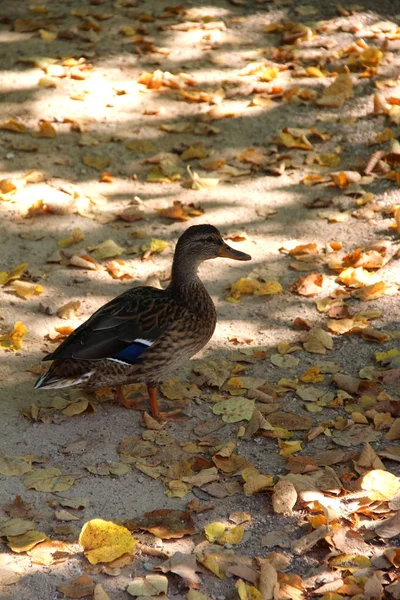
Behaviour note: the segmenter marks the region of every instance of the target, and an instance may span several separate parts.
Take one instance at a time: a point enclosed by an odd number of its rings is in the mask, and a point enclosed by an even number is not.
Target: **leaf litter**
[[[119,284],[148,275],[170,252],[169,225],[203,217],[214,220],[207,194],[223,193],[244,181],[270,177],[287,183],[291,177],[313,192],[304,208],[331,228],[332,236],[322,243],[310,236],[281,249],[279,273],[262,266],[228,284],[225,300],[240,310],[269,310],[273,303],[291,301],[315,307],[314,320],[297,314],[287,340],[259,348],[248,346],[258,335],[231,334],[230,341],[241,346],[225,356],[194,361],[189,377],[165,380],[160,388],[164,399],[194,413],[202,402],[208,418],[182,430],[164,428],[145,415],[141,432],[119,441],[118,454],[102,462],[83,456],[81,465],[66,473],[57,467],[36,468],[43,458],[20,454],[0,456],[0,473],[3,478],[19,478],[30,494],[49,499],[56,521],[80,521],[87,506],[80,498],[60,499],[81,477],[94,484],[103,475],[113,483],[119,478],[140,477],[147,485],[158,485],[177,509],[161,508],[127,520],[115,511],[115,522],[96,518],[83,524],[79,538],[82,564],[88,573],[57,587],[66,597],[110,597],[96,578],[102,575],[105,588],[112,577],[135,575],[125,589],[133,597],[177,594],[175,573],[188,600],[205,600],[219,588],[242,599],[303,598],[313,593],[328,599],[399,597],[398,556],[395,540],[399,533],[399,480],[395,474],[400,430],[396,384],[399,378],[396,329],[379,328],[386,297],[398,294],[399,279],[390,272],[399,254],[393,241],[399,233],[399,205],[381,200],[380,183],[395,191],[400,182],[398,132],[400,122],[398,81],[383,75],[396,56],[399,27],[390,21],[371,25],[358,19],[363,7],[335,7],[339,18],[322,21],[319,6],[293,5],[290,18],[262,23],[260,45],[236,36],[237,60],[229,78],[207,83],[196,74],[158,66],[175,52],[174,44],[157,46],[159,33],[177,34],[205,54],[208,67],[225,64],[221,46],[237,33],[235,23],[247,25],[246,1],[234,1],[235,16],[219,20],[196,7],[139,8],[130,2],[117,1],[112,15],[98,3],[69,10],[69,21],[42,6],[30,6],[27,18],[4,21],[15,32],[32,33],[50,48],[77,38],[89,45],[82,58],[19,57],[38,71],[37,87],[61,92],[74,104],[90,107],[99,69],[94,57],[108,39],[107,22],[120,24],[113,44],[128,45],[140,64],[133,82],[107,85],[96,101],[112,112],[124,96],[146,98],[141,118],[144,127],[125,135],[101,131],[93,119],[61,108],[54,118],[42,114],[37,121],[6,115],[0,126],[6,147],[25,167],[0,181],[0,200],[24,242],[51,241],[53,255],[44,264],[3,264],[0,280],[5,299],[13,298],[18,309],[13,320],[1,322],[0,348],[17,353],[26,351],[35,336],[46,352],[72,332],[86,301],[59,301],[55,312],[41,311],[53,318],[47,339],[37,333],[36,323],[24,325],[22,314],[53,293],[53,264],[77,286],[111,276]],[[77,530],[52,528],[21,499],[4,507],[0,534],[14,555],[27,554],[34,564],[49,566],[76,556]],[[91,176],[102,189],[114,185],[122,173],[139,184],[144,196],[172,195],[165,204],[123,200],[117,209],[111,208],[108,196],[68,182],[55,185],[46,172],[24,169],[33,156],[45,156],[47,143],[56,164]],[[101,395],[58,397],[22,410],[33,426],[56,427],[72,418],[88,420],[102,400]],[[278,109],[288,116],[257,144],[252,141],[230,153],[221,148],[220,139],[246,115]],[[373,93],[372,130],[365,157],[353,161],[343,128],[357,127],[362,118],[345,114],[363,84]],[[341,348],[348,341],[371,352],[360,370],[342,359]],[[346,224],[369,227],[371,243],[353,244],[351,235],[334,236]],[[235,219],[234,243],[256,241],[250,226]],[[268,472],[268,461],[254,460],[250,447],[266,442],[264,453],[282,460]],[[0,562],[0,585],[18,586],[20,573]],[[177,121],[163,122],[162,99],[171,99],[182,113]],[[276,224],[282,212],[264,203],[254,207],[255,214]],[[158,539],[187,542],[186,550],[163,555]],[[280,526],[268,534],[248,498]],[[69,157],[56,144],[69,131],[77,137]],[[308,112],[313,126],[298,125],[290,108]],[[218,510],[224,503],[250,511],[234,518]],[[67,457],[90,451],[90,446],[69,443]],[[150,568],[165,574],[137,574],[147,556],[153,560]],[[311,558],[309,572],[298,569],[295,557]],[[286,549],[286,556],[273,551],[261,557],[262,547]],[[57,236],[48,236],[47,224],[57,219]],[[189,203],[176,199],[180,188],[189,190]],[[310,46],[317,42],[323,53],[314,59]],[[137,220],[143,221],[144,234],[130,229]],[[337,32],[347,35],[348,46],[335,41]],[[117,145],[127,162],[125,167],[114,152]],[[100,237],[87,222],[103,226]],[[51,536],[71,536],[71,545]],[[166,282],[169,275],[160,271],[157,279]],[[259,544],[253,520],[263,535]],[[70,323],[57,327],[57,317]]]

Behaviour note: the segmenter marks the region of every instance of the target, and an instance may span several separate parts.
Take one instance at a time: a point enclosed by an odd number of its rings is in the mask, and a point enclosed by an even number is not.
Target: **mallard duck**
[[[197,273],[199,265],[204,261],[220,257],[243,261],[252,260],[249,255],[232,248],[224,242],[217,228],[210,225],[196,225],[189,228],[181,235],[176,246],[172,267],[171,282],[165,290],[147,286],[130,289],[103,306],[66,338],[55,351],[44,357],[44,361],[54,361],[47,372],[36,381],[35,388],[51,389],[78,386],[87,388],[116,387],[117,398],[125,404],[121,386],[139,382],[146,383],[150,401],[151,413],[154,418],[167,418],[178,411],[160,414],[156,396],[156,384],[165,379],[171,370],[198,352],[212,337],[216,324],[216,311],[212,300]]]

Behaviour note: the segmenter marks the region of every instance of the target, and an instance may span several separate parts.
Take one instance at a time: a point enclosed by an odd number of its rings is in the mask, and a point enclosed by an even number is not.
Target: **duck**
[[[188,227],[179,238],[174,253],[170,282],[166,290],[148,286],[131,288],[104,305],[74,331],[51,353],[44,357],[42,361],[53,361],[48,371],[36,381],[34,388],[55,389],[76,386],[93,389],[105,387],[115,387],[117,400],[126,406],[132,407],[125,398],[122,386],[134,383],[144,383],[147,387],[152,418],[172,421],[178,411],[160,412],[157,399],[157,385],[168,377],[171,371],[193,356],[204,347],[211,338],[215,330],[217,318],[215,306],[206,288],[198,275],[198,267],[205,261],[221,257],[241,261],[251,261],[251,256],[233,248],[224,241],[220,232],[214,225],[202,224]]]

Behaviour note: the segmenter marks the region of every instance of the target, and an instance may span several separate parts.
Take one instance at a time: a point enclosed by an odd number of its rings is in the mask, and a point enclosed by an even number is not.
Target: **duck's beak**
[[[236,260],[245,261],[251,260],[251,256],[245,253],[232,248],[227,244],[224,242],[218,257],[223,257],[232,259]]]

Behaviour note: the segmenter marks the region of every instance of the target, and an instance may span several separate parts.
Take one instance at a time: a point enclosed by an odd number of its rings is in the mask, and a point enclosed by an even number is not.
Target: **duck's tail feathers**
[[[77,377],[59,377],[50,371],[48,371],[35,382],[34,389],[42,388],[49,389],[55,389],[64,388],[76,385],[79,385],[83,383],[93,375],[93,370]]]

